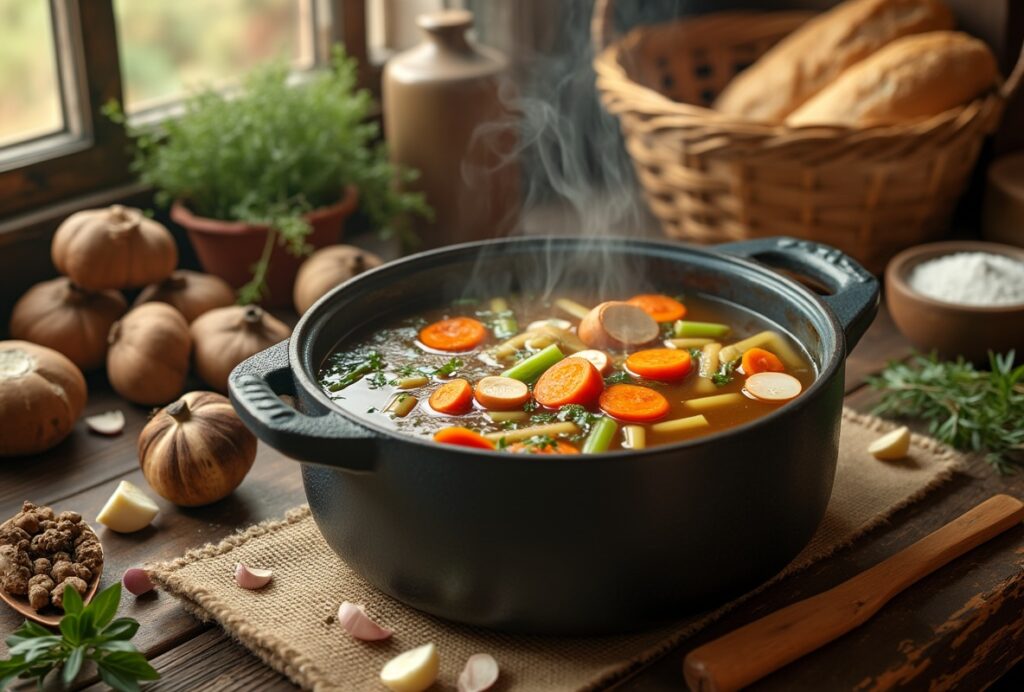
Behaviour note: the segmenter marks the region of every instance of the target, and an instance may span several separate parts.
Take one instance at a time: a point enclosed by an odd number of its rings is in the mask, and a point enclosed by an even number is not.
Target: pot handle
[[[331,410],[315,416],[305,414],[288,405],[279,396],[283,394],[295,396],[296,390],[288,356],[289,340],[285,340],[247,359],[234,368],[229,377],[228,386],[229,397],[240,418],[257,437],[285,455],[302,462],[361,472],[372,471],[378,452],[378,445],[382,438],[371,431],[354,424]]]
[[[879,285],[877,279],[856,261],[836,248],[820,243],[788,237],[774,237],[722,244],[715,248],[730,254],[754,260],[773,268],[786,270],[813,280],[828,290],[828,294],[819,296],[835,315],[842,326],[846,341],[846,353],[851,352],[874,318],[879,305]]]

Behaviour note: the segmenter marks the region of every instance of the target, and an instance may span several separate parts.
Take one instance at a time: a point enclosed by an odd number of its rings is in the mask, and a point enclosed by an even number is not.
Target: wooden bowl
[[[10,594],[0,589],[0,601],[4,602],[23,617],[49,627],[57,627],[64,614],[63,611],[53,606],[48,606],[38,612],[30,605],[27,597]],[[104,562],[93,574],[86,591],[82,596],[83,602],[88,604],[96,594],[101,580],[106,557],[104,553]],[[13,517],[0,524],[0,528],[7,526],[13,519]],[[89,529],[96,533],[90,524]]]
[[[916,349],[926,353],[935,350],[943,358],[963,357],[975,363],[987,363],[989,351],[1004,353],[1012,349],[1024,356],[1024,304],[988,307],[954,304],[927,297],[913,290],[908,283],[908,278],[915,267],[923,262],[945,255],[962,252],[982,252],[1004,255],[1024,262],[1024,248],[979,241],[947,241],[916,246],[903,251],[890,261],[885,272],[885,292],[887,307],[897,327]]]

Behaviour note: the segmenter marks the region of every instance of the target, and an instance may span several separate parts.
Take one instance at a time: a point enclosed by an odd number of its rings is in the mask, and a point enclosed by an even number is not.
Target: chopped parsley
[[[435,376],[443,377],[447,377],[454,373],[464,366],[464,362],[459,358],[453,357],[442,366],[434,370],[432,374]]]
[[[634,382],[633,378],[625,371],[617,371],[604,378],[605,385],[610,386],[616,384],[633,384]]]
[[[721,364],[718,372],[712,375],[711,379],[714,384],[718,386],[723,386],[731,382],[734,376],[734,371],[736,367],[737,361],[730,361]]]
[[[371,373],[379,373],[385,368],[386,364],[378,351],[369,351],[361,353],[338,353],[331,357],[324,380],[328,390],[332,392],[337,392],[354,383]]]

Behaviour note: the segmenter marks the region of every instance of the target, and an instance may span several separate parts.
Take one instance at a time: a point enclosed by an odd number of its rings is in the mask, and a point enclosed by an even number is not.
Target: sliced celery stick
[[[585,454],[592,454],[607,451],[618,430],[618,426],[612,418],[603,417],[594,423],[584,443],[581,451]]]
[[[503,376],[519,380],[526,383],[531,383],[541,376],[547,369],[564,358],[563,354],[556,344],[551,344],[542,350],[518,363],[501,374]]]

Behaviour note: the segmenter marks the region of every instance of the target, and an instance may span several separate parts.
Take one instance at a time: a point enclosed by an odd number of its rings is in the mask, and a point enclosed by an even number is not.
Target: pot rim
[[[804,301],[805,306],[818,311],[831,330],[832,350],[823,354],[823,366],[812,384],[795,399],[780,406],[770,413],[755,420],[701,437],[639,450],[617,450],[594,455],[548,455],[532,460],[541,468],[554,456],[560,464],[616,463],[644,458],[650,461],[666,459],[671,464],[678,460],[671,453],[712,445],[726,436],[746,433],[772,424],[817,401],[817,397],[845,363],[845,333],[836,316],[820,297],[800,283],[758,262],[725,252],[717,252],[700,246],[618,236],[612,236],[598,241],[605,244],[617,245],[625,249],[645,247],[675,253],[682,251],[726,261],[781,285]],[[296,384],[330,414],[337,414],[350,424],[373,431],[384,441],[414,444],[431,450],[455,453],[466,459],[477,459],[484,454],[490,462],[523,464],[536,455],[516,455],[490,450],[453,445],[441,445],[431,439],[407,434],[359,417],[345,410],[330,399],[307,370],[300,344],[309,341],[310,334],[323,319],[321,314],[337,295],[380,273],[397,272],[406,274],[410,266],[448,254],[455,255],[464,252],[479,252],[494,245],[508,244],[596,242],[591,237],[546,235],[495,239],[457,244],[407,256],[362,273],[331,290],[310,307],[294,327],[288,347],[289,367]]]
[[[211,233],[239,235],[257,232],[265,232],[270,228],[265,225],[250,224],[242,221],[216,219],[195,214],[188,206],[185,200],[175,198],[170,211],[171,219],[189,230]],[[359,198],[359,190],[357,186],[350,184],[343,187],[344,195],[338,202],[311,210],[303,216],[313,225],[323,219],[337,216],[346,217],[355,211]]]

